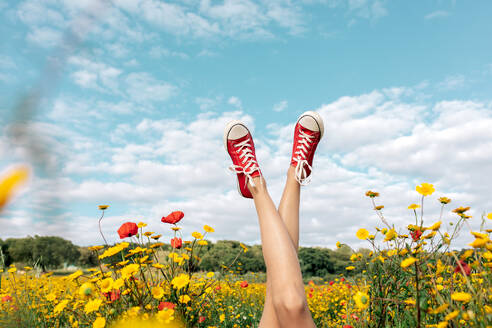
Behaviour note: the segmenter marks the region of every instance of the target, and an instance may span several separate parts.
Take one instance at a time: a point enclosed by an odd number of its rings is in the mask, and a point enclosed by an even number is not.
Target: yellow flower
[[[447,321],[452,320],[458,316],[459,312],[460,311],[456,310],[452,312],[445,316],[445,320]]]
[[[152,296],[156,299],[161,299],[164,295],[164,289],[159,286],[155,287],[153,287],[151,293],[152,291]]]
[[[190,280],[189,275],[185,274],[180,274],[180,275],[172,279],[171,283],[173,286],[174,287],[178,289],[178,290],[188,285],[188,284]]]
[[[139,222],[137,225],[138,228],[142,228],[147,226],[147,224],[143,222]]]
[[[441,197],[438,199],[440,203],[445,204],[447,204],[451,202],[451,199],[450,199],[446,197]]]
[[[404,299],[404,303],[405,303],[409,305],[416,305],[416,303],[414,299],[410,298],[409,298],[405,300]]]
[[[182,228],[180,227],[176,227],[178,226],[174,227],[174,226],[170,228],[174,231],[178,231]]]
[[[465,260],[471,256],[472,256],[472,255],[474,251],[473,249],[469,249],[465,251],[460,257],[460,259]]]
[[[432,194],[435,190],[434,186],[431,184],[427,183],[423,183],[419,186],[416,186],[416,191],[422,195],[424,196],[428,196]]]
[[[397,249],[391,249],[393,250],[388,250],[387,252],[387,256],[390,257],[395,255],[399,252],[398,251]]]
[[[368,230],[367,230],[363,228],[362,228],[358,230],[356,234],[357,238],[362,239],[360,240],[364,240],[368,238],[369,234]]]
[[[80,286],[79,291],[78,291],[80,296],[87,297],[91,296],[95,290],[93,284],[89,282],[86,282]]]
[[[354,296],[353,298],[358,308],[362,310],[366,309],[369,305],[369,297],[366,293],[359,291],[358,291]]]
[[[336,247],[339,248],[343,247],[342,246],[342,245],[338,240],[336,243]]]
[[[64,310],[69,301],[67,300],[63,300],[55,306],[54,310],[53,310],[55,315],[57,315]]]
[[[110,257],[121,252],[121,251],[129,246],[129,243],[125,242],[124,242],[107,249],[103,254],[99,256],[99,259],[104,259],[102,258]]]
[[[374,192],[369,190],[370,191],[367,191],[365,195],[368,197],[372,198],[377,197],[379,197],[379,193],[378,192]]]
[[[203,227],[205,231],[210,233],[214,232],[214,229],[211,227],[207,225],[203,225],[205,226]]]
[[[195,232],[192,233],[192,236],[197,239],[202,239],[203,237],[204,236],[200,233],[195,231]]]
[[[93,328],[104,328],[106,324],[106,319],[102,317],[97,317],[93,324]]]
[[[100,299],[95,299],[87,302],[84,308],[85,313],[88,314],[97,311],[102,303],[102,300]]]
[[[221,323],[225,321],[225,314],[222,313],[219,317],[219,319]]]
[[[408,209],[413,209],[414,210],[421,207],[419,206],[421,205],[414,204],[412,204],[408,206]]]
[[[402,268],[406,268],[411,265],[415,263],[417,260],[417,259],[413,257],[409,257],[401,261],[401,266]]]
[[[204,246],[208,245],[208,242],[205,240],[199,240],[198,243],[198,245]]]
[[[27,166],[20,165],[13,168],[2,177],[0,179],[0,209],[5,206],[15,193],[28,179],[30,170]]]
[[[456,292],[451,295],[451,299],[455,301],[462,302],[468,302],[470,301],[472,297],[471,294],[464,292]]]
[[[205,275],[209,278],[211,278],[216,274],[213,272],[209,272]]]
[[[100,287],[102,292],[105,293],[106,293],[110,292],[113,288],[113,280],[110,276],[109,278],[103,279],[99,284]]]
[[[155,240],[159,239],[162,235],[163,234],[159,234],[157,235],[151,236],[151,238]]]
[[[485,246],[487,244],[488,240],[489,239],[477,238],[471,243],[467,245],[474,247],[472,248],[481,248]]]
[[[113,282],[113,288],[116,289],[120,289],[124,284],[124,280],[121,278],[118,279]]]
[[[103,246],[97,245],[99,246],[92,246],[87,248],[92,251],[96,251],[100,250],[104,248],[104,246]]]
[[[125,279],[127,279],[134,275],[139,269],[141,267],[137,264],[131,264],[121,269],[122,278]]]
[[[8,269],[8,272],[10,273],[14,273],[18,270],[14,267],[12,267]]]
[[[491,220],[492,220],[492,212],[490,213],[488,213],[486,217]]]
[[[181,295],[179,298],[180,303],[187,304],[191,300],[189,296],[187,295]]]
[[[165,309],[167,310],[158,311],[157,315],[156,316],[157,320],[161,323],[169,324],[170,322],[174,320],[174,310],[172,309]]]
[[[376,206],[375,205],[374,210],[380,210],[384,208],[384,205],[378,205],[380,206]]]
[[[103,210],[103,211],[107,209],[108,207],[109,209],[109,205],[100,205],[98,206],[99,210]]]
[[[428,230],[430,230],[437,231],[440,227],[442,222],[440,221],[438,221],[428,228]]]
[[[384,241],[390,241],[394,239],[397,235],[396,231],[394,229],[390,229],[390,230],[386,232]]]
[[[471,231],[471,233],[474,237],[479,238],[486,239],[488,238],[488,234],[476,232]]]
[[[350,271],[355,269],[355,267],[353,266],[349,266],[345,268],[347,269],[346,270]]]

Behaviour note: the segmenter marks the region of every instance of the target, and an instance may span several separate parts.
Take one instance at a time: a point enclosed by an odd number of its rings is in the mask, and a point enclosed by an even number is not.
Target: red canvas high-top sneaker
[[[291,162],[291,166],[295,166],[295,176],[300,185],[306,185],[311,181],[312,164],[316,148],[323,135],[324,129],[323,121],[320,115],[313,111],[307,111],[300,116],[295,127],[294,136],[293,148]]]
[[[247,186],[248,181],[253,186],[255,186],[252,178],[262,176],[256,158],[254,145],[252,137],[246,126],[241,121],[232,121],[226,125],[224,133],[224,145],[232,160],[233,164],[228,168],[237,174],[238,191],[243,197],[250,198],[254,198]]]

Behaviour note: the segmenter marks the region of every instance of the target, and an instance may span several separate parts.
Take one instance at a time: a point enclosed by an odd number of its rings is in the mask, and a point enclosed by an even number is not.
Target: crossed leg
[[[265,182],[260,183],[260,177],[254,178],[255,187],[250,187],[254,200],[259,220],[264,256],[267,268],[267,288],[264,309],[259,328],[294,327],[315,327],[307,304],[297,252],[299,240],[299,218],[300,184],[295,180],[294,167],[290,166],[288,171],[286,185],[277,211],[268,193]]]

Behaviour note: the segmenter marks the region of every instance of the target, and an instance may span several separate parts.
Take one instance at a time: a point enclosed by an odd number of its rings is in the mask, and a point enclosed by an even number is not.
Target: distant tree
[[[298,255],[302,273],[306,277],[310,277],[314,276],[321,277],[334,273],[334,264],[331,258],[331,252],[329,249],[316,247],[315,248],[307,247],[300,247]]]
[[[265,266],[261,253],[261,248],[258,253],[258,247],[248,248],[248,252],[244,252],[239,242],[235,241],[223,240],[210,245],[209,249],[204,253],[200,267],[200,269],[206,271],[219,271],[225,266],[229,266],[239,254],[239,256],[235,264],[231,269],[243,272],[254,272],[265,271]]]
[[[83,267],[92,267],[97,265],[98,261],[97,257],[94,252],[89,250],[88,247],[78,247],[78,252],[79,250],[80,255],[78,259],[78,266]]]
[[[80,256],[80,253],[76,246],[71,243],[71,242],[60,237],[42,236],[36,236],[34,237],[30,237],[18,239],[8,239],[7,242],[9,246],[9,252],[13,262],[22,262],[32,266],[36,265],[42,268],[43,271],[60,267],[63,263],[70,264],[76,264]]]

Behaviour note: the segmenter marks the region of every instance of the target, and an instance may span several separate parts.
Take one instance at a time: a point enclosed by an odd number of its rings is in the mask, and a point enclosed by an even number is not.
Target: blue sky
[[[233,177],[227,174],[228,158],[221,145],[222,128],[229,119],[243,119],[253,128],[259,159],[275,200],[279,199],[290,154],[293,122],[305,110],[319,110],[328,129],[316,157],[313,184],[303,189],[303,223],[301,244],[332,247],[338,239],[361,247],[354,234],[359,227],[373,229],[378,222],[362,192],[375,188],[387,197],[382,199],[394,224],[403,228],[410,218],[405,207],[418,199],[413,187],[423,181],[434,183],[439,194],[456,199],[452,206],[471,205],[477,228],[481,212],[490,212],[491,167],[492,79],[491,8],[490,1],[437,1],[416,2],[368,0],[191,1],[119,0],[111,2],[54,0],[0,1],[2,19],[0,51],[0,167],[22,162],[34,163],[34,174],[30,185],[0,217],[0,223],[7,227],[0,238],[38,234],[60,234],[79,244],[99,243],[96,231],[97,204],[111,204],[104,229],[114,242],[117,238],[114,227],[128,220],[149,222],[154,231],[163,230],[158,218],[178,208],[186,212],[185,231],[190,232],[206,223],[216,227],[216,239],[236,239],[251,243],[260,242],[253,205],[236,194]],[[20,118],[16,105],[33,88],[43,93],[30,116]],[[24,139],[12,137],[19,127],[26,132]],[[438,205],[429,206],[430,218],[438,212]],[[33,156],[31,144],[45,150]],[[463,234],[461,244],[469,239]]]

